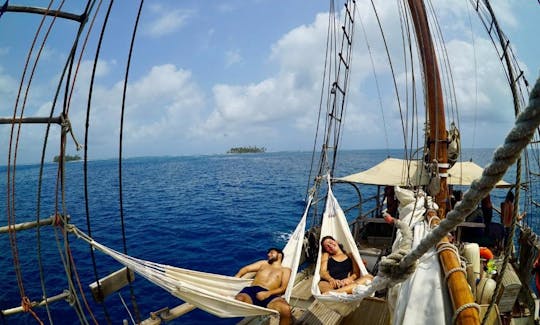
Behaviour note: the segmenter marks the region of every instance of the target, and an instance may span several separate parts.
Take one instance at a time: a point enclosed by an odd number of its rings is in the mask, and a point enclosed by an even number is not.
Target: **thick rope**
[[[392,223],[400,230],[402,237],[399,243],[398,249],[382,259],[379,266],[379,272],[378,276],[387,277],[391,282],[398,283],[406,280],[409,276],[415,272],[416,268],[416,263],[414,263],[406,269],[402,269],[398,266],[401,261],[411,250],[413,239],[412,229],[404,222],[398,219],[391,218],[389,214],[385,213],[384,217],[387,222]]]

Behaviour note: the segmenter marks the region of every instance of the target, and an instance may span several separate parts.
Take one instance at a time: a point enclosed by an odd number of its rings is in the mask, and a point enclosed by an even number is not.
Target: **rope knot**
[[[32,306],[30,299],[26,296],[23,296],[21,302],[21,307],[22,307],[24,312],[29,312],[31,310]]]
[[[32,303],[28,297],[27,296],[23,296],[21,302],[21,306],[24,312],[27,312],[31,314],[37,322],[41,325],[43,325],[43,323],[38,316],[32,309]]]
[[[405,281],[409,276],[411,274],[416,270],[417,262],[415,262],[410,265],[403,267],[401,262],[404,258],[410,251],[406,249],[400,248],[400,249],[392,253],[387,256],[382,258],[379,267],[379,272],[384,276],[391,279],[393,282],[397,283]]]
[[[58,227],[62,226],[63,222],[62,223],[61,215],[57,213],[56,215],[55,213],[54,220],[54,226],[58,226]]]

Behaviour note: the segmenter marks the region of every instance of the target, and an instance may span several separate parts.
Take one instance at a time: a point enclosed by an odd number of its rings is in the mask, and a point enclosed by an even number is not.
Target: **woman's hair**
[[[323,237],[320,242],[321,248],[323,252],[328,253],[325,248],[323,244],[325,240],[330,239],[336,242],[342,251],[346,254],[346,252],[343,246],[344,245],[340,243],[331,236],[329,235],[324,237]]]
[[[507,196],[506,194],[506,199],[505,199],[506,201],[513,202],[514,200],[514,195],[512,191],[508,191]]]

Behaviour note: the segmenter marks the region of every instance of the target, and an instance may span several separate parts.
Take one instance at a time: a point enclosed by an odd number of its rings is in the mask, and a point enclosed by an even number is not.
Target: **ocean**
[[[122,232],[126,235],[127,254],[150,261],[196,270],[232,276],[244,265],[266,258],[266,249],[273,246],[282,247],[298,222],[305,207],[305,198],[312,153],[308,152],[276,152],[278,153],[168,157],[133,158],[124,160],[122,166],[123,228],[120,213],[118,160],[88,161],[88,206],[85,201],[83,162],[71,162],[66,165],[65,184],[65,207],[72,223],[87,233],[89,225],[93,239],[119,251],[123,249]],[[36,229],[16,232],[17,250],[24,293],[32,300],[40,300],[43,295],[40,278],[44,279],[47,296],[58,295],[68,287],[62,260],[69,257],[60,254],[57,241],[62,237],[60,227],[45,226],[37,233]],[[44,166],[38,212],[38,185],[39,165],[18,166],[15,175],[15,223],[35,220],[38,213],[42,219],[53,214],[57,205],[62,210],[62,202],[56,202],[54,193],[62,194],[56,184],[56,164],[49,163]],[[89,283],[94,281],[94,265],[90,248],[81,240],[70,235],[71,255],[91,309],[99,324],[121,324],[123,319],[131,321],[123,300],[133,313],[130,290],[126,288],[106,298],[105,305],[95,303],[87,290]],[[14,255],[8,234],[0,234],[0,306],[2,310],[20,305],[21,289],[18,285],[13,259]],[[182,301],[137,275],[133,284],[133,293],[142,319],[148,318],[150,312],[179,305]],[[357,150],[340,152],[335,176],[342,176],[365,169],[388,157],[402,158],[401,150]],[[195,310],[168,324],[236,324],[241,318],[220,319],[200,310]],[[78,324],[80,320],[67,302],[62,301],[50,304],[51,318],[54,324]],[[99,252],[94,252],[96,269],[100,278],[122,267],[115,261]],[[492,149],[476,149],[463,151],[462,160],[472,159],[483,167],[491,159]],[[36,324],[32,315],[27,313],[0,318],[0,324]],[[344,207],[356,197],[353,188],[342,186],[336,190],[336,195]],[[7,167],[0,167],[0,196],[6,198]],[[46,324],[51,322],[45,308],[39,307],[34,309],[38,317]],[[498,190],[492,194],[493,205],[498,205],[504,198],[505,190]],[[0,204],[1,211],[6,211],[8,204],[5,198]],[[374,192],[374,188],[362,189],[364,196]],[[511,171],[505,179],[512,183]],[[8,222],[5,212],[2,225]],[[39,270],[39,262],[43,265],[43,274]],[[85,308],[89,323],[93,322]],[[86,205],[90,216],[87,220]]]

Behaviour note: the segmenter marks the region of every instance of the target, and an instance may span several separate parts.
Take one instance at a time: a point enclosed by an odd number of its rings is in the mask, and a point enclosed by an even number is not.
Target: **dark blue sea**
[[[273,246],[283,246],[303,213],[312,154],[305,151],[256,154],[137,158],[127,159],[122,162],[123,228],[121,221],[119,194],[120,183],[117,160],[88,161],[88,220],[86,209],[82,161],[68,163],[65,178],[65,208],[73,223],[86,232],[90,229],[93,239],[122,252],[124,246],[122,232],[126,237],[127,254],[143,259],[190,269],[233,276],[243,265],[266,258],[266,248]],[[64,269],[65,252],[58,247],[63,246],[60,227],[45,226],[37,233],[36,229],[16,233],[17,250],[24,293],[32,300],[40,300],[43,295],[40,277],[44,278],[47,297],[57,295],[68,287]],[[37,202],[39,165],[18,166],[15,172],[15,215],[17,223],[48,217],[54,213],[56,205],[62,212],[62,201],[55,202],[55,193],[62,194],[56,185],[57,173],[56,165],[51,163],[44,166],[39,212]],[[132,300],[129,287],[106,298],[105,305],[94,303],[87,285],[95,280],[92,255],[88,245],[73,236],[69,236],[72,257],[75,262],[79,279],[86,293],[86,297],[99,324],[107,324],[107,314],[113,325],[131,318],[122,303],[122,298],[133,314]],[[9,235],[0,233],[0,306],[2,310],[20,305],[21,290],[18,285]],[[142,319],[148,318],[150,312],[182,304],[180,300],[137,275],[133,284],[133,292]],[[401,151],[373,150],[343,151],[339,156],[336,176],[342,176],[365,169],[383,160],[388,156],[402,158]],[[241,319],[221,319],[196,309],[170,324],[234,324]],[[54,324],[78,324],[80,320],[68,303],[61,301],[50,305],[51,317]],[[99,252],[93,252],[99,278],[122,267],[109,257]],[[2,226],[7,224],[6,167],[0,167],[0,208],[3,212]],[[463,152],[463,160],[472,159],[483,167],[491,159],[492,149],[476,150]],[[0,324],[36,324],[34,319],[29,313],[0,318]],[[351,187],[341,186],[335,191],[344,206],[356,196]],[[45,307],[33,309],[45,324],[50,323]],[[493,203],[498,205],[506,193],[501,191],[493,194]],[[363,190],[366,196],[375,192],[372,188]],[[39,270],[39,263],[43,264],[43,274]],[[93,322],[85,308],[89,322]],[[512,177],[504,177],[511,182]]]

